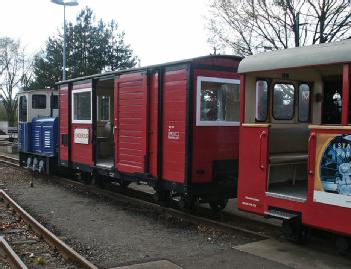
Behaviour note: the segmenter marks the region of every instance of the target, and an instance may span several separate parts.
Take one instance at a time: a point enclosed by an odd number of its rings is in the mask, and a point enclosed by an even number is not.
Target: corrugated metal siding
[[[136,173],[137,172],[144,172],[144,159],[146,155],[147,127],[147,78],[146,74],[136,73],[121,76],[116,82],[117,83],[115,89],[117,90],[115,104],[115,109],[117,109],[117,116],[115,120],[116,131],[115,132],[116,146],[115,159],[117,169],[122,172]]]
[[[165,72],[164,76],[163,95],[163,154],[162,158],[163,160],[162,164],[163,178],[167,180],[184,183],[185,167],[185,143],[186,139],[185,135],[186,123],[186,97],[187,75],[187,70],[183,69],[182,70],[170,71]]]

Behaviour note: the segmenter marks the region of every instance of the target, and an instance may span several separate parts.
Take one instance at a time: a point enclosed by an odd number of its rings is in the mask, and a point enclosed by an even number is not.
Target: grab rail
[[[311,132],[311,133],[308,140],[308,172],[311,176],[312,175],[314,174],[313,168],[311,166],[311,162],[312,160],[311,155],[312,157],[311,150],[312,139],[314,139],[316,135],[315,132]]]
[[[262,144],[263,136],[264,138],[267,134],[266,131],[262,131],[260,134],[260,143],[259,158],[259,166],[261,169],[265,169],[265,165],[262,161]]]

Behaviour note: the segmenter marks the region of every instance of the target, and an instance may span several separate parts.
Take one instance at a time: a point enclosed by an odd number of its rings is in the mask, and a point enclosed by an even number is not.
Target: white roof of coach
[[[307,66],[321,65],[337,63],[351,62],[351,39],[342,41],[301,47],[299,47],[262,53],[261,53],[245,58],[239,63],[238,73],[242,73],[273,70]]]

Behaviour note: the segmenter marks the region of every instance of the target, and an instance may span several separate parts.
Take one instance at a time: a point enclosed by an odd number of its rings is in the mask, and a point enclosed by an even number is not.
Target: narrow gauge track
[[[9,266],[8,268],[38,268],[40,265],[51,268],[79,268],[96,269],[98,268],[68,246],[33,218],[2,190],[0,190],[0,221],[1,219],[0,232],[1,237],[0,244],[0,251],[1,257],[0,264],[5,268]]]
[[[113,184],[109,184],[103,189],[93,185],[88,185],[81,182],[62,177],[54,176],[50,176],[50,180],[54,180],[57,184],[74,186],[81,190],[89,192],[98,195],[102,195],[110,199],[120,203],[126,203],[134,205],[138,207],[148,208],[163,215],[172,216],[178,219],[186,221],[191,224],[203,226],[227,232],[240,232],[264,239],[271,238],[279,238],[281,233],[280,227],[265,223],[253,220],[240,216],[226,212],[222,212],[219,214],[215,214],[211,209],[200,207],[198,209],[195,213],[189,213],[179,210],[174,207],[163,207],[153,201],[153,194],[129,188],[124,188]],[[18,166],[18,160],[13,158],[9,161],[7,156],[0,155],[0,161],[8,164]]]
[[[15,158],[8,156],[4,155],[0,155],[0,162],[8,164],[19,167],[19,160],[16,158]]]
[[[22,261],[3,237],[1,235],[0,240],[0,264],[1,268],[17,268],[24,269],[28,268]]]

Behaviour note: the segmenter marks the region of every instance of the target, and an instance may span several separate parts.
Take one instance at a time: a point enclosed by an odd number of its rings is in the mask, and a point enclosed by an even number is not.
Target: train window
[[[42,94],[33,94],[32,97],[32,108],[35,109],[46,109],[46,95]]]
[[[298,114],[298,118],[300,122],[307,122],[309,121],[310,103],[310,87],[308,84],[304,83],[299,85],[299,91],[298,110],[299,108]]]
[[[54,109],[58,109],[58,95],[52,95],[51,98],[51,108]]]
[[[27,122],[27,97],[25,96],[21,96],[19,100],[19,121],[22,122]]]
[[[110,96],[98,96],[98,120],[101,121],[109,121],[110,119]]]
[[[278,83],[274,85],[273,90],[273,118],[277,120],[290,120],[293,118],[294,114],[294,98],[295,90],[293,85],[292,84],[282,83]]]
[[[342,77],[331,77],[329,78],[327,77],[323,79],[324,88],[323,95],[323,105],[322,124],[341,124],[342,98]]]
[[[72,91],[73,96],[72,100],[73,122],[76,123],[91,123],[91,116],[92,118],[91,112],[92,108],[91,107],[91,89],[84,89],[80,90]]]
[[[239,125],[240,117],[240,92],[239,88],[240,84],[240,80],[230,79],[225,79],[209,77],[198,77],[197,84],[197,126],[232,126]]]
[[[268,104],[268,82],[264,80],[260,80],[256,81],[256,116],[255,116],[257,121],[265,121],[267,120]]]

